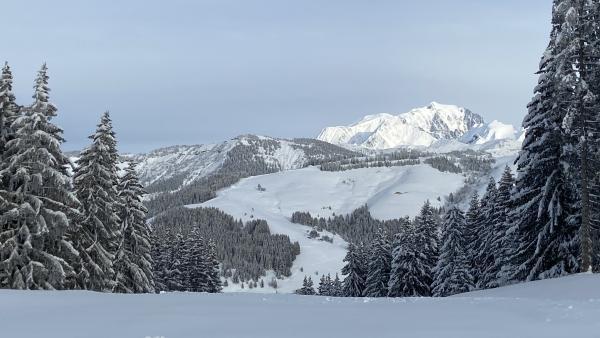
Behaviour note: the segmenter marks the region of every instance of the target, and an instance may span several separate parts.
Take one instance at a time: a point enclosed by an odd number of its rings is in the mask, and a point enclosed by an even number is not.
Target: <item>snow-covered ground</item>
[[[106,338],[141,338],[148,337],[185,338],[208,337],[212,338],[237,337],[259,338],[280,337],[326,337],[363,338],[368,337],[453,338],[524,337],[529,338],[600,337],[600,275],[579,275],[566,278],[523,284],[499,289],[471,293],[449,298],[367,299],[313,297],[292,295],[230,294],[201,294],[181,293],[137,295],[104,294],[80,291],[55,292],[0,290],[0,337],[15,338]]]
[[[341,271],[346,244],[339,236],[335,236],[333,244],[306,237],[309,227],[291,223],[290,218],[294,211],[309,211],[313,216],[328,217],[334,214],[347,214],[364,204],[368,205],[374,217],[382,220],[417,215],[424,201],[430,199],[436,206],[441,204],[444,196],[458,189],[464,184],[462,175],[441,172],[426,165],[384,168],[367,168],[338,172],[325,172],[313,167],[248,178],[218,193],[218,197],[200,205],[207,207],[216,207],[235,217],[246,221],[255,218],[267,220],[273,233],[288,235],[292,241],[298,241],[302,252],[296,259],[292,268],[292,276],[279,282],[279,292],[291,292],[300,287],[305,275],[313,275],[313,280],[318,281],[320,275],[329,273],[333,276]],[[243,291],[262,292],[275,292],[271,288],[246,289]],[[241,291],[238,286],[231,283],[227,291]],[[266,191],[260,191],[256,188],[260,184]]]

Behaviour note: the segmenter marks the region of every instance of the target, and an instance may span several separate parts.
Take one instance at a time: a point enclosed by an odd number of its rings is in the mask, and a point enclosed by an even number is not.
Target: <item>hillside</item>
[[[298,139],[290,140],[252,135],[244,135],[216,144],[174,146],[158,149],[145,154],[129,156],[139,162],[137,169],[143,183],[153,192],[159,192],[177,190],[207,176],[218,174],[235,174],[244,177],[286,170],[302,168],[310,163],[326,160],[351,157],[358,154],[340,147],[321,141],[309,139]]]
[[[279,292],[291,292],[300,286],[304,275],[339,273],[343,264],[342,260],[346,252],[346,243],[338,236],[329,235],[335,239],[333,243],[308,238],[309,227],[289,222],[291,215],[296,211],[307,211],[317,217],[328,217],[334,214],[347,214],[364,204],[368,205],[375,218],[388,219],[406,216],[415,216],[424,201],[429,199],[436,205],[441,205],[444,196],[463,187],[463,175],[440,172],[427,165],[381,168],[367,168],[338,172],[324,172],[315,167],[247,178],[232,186],[219,192],[217,197],[200,205],[206,207],[216,207],[235,217],[247,221],[253,219],[263,219],[268,222],[271,232],[289,236],[292,242],[298,241],[300,245],[300,254],[293,263],[292,276],[279,283]],[[273,292],[272,289],[244,290],[254,292]],[[227,291],[239,291],[239,287],[232,284]],[[265,191],[258,189],[259,184]]]
[[[313,297],[288,295],[167,293],[134,295],[107,294],[81,291],[56,292],[0,290],[0,298],[5,310],[0,317],[0,327],[13,338],[56,338],[153,337],[210,337],[214,338],[235,337],[261,338],[278,337],[342,337],[349,338],[380,337],[443,338],[521,337],[534,338],[597,337],[600,328],[598,321],[600,314],[600,275],[577,275],[565,278],[521,284],[503,288],[470,293],[448,298],[411,298],[385,299]],[[27,325],[32,318],[36,325]]]

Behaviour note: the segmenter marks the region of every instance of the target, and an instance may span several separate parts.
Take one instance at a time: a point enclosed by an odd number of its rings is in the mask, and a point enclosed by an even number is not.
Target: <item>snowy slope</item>
[[[339,156],[349,156],[353,154],[351,151],[316,140],[304,139],[289,140],[253,135],[243,135],[230,140],[215,144],[174,146],[158,149],[146,154],[124,156],[135,159],[139,164],[137,169],[143,184],[149,186],[157,182],[170,180],[174,182],[171,186],[182,186],[221,170],[231,173],[237,171],[254,171],[258,168],[267,169],[271,172],[301,168],[310,160]]]
[[[202,204],[204,206],[216,207],[237,218],[250,221],[251,217],[268,220],[272,232],[288,235],[292,241],[298,241],[302,252],[296,259],[292,268],[292,277],[279,284],[281,292],[291,292],[299,287],[304,275],[328,273],[334,275],[341,270],[346,243],[337,235],[333,244],[307,238],[308,227],[291,223],[289,219],[294,211],[307,211],[316,216],[328,217],[334,214],[347,214],[364,204],[368,205],[374,218],[389,219],[416,215],[425,200],[429,199],[435,204],[439,205],[438,197],[442,197],[462,187],[464,178],[460,175],[440,172],[427,165],[384,168],[368,168],[337,172],[325,172],[313,167],[248,178],[218,193],[218,197]],[[259,183],[266,191],[256,189]],[[250,290],[245,291],[261,292],[265,290],[256,289]]]
[[[250,338],[293,337],[395,338],[399,337],[422,338],[563,338],[567,337],[590,338],[600,336],[600,275],[579,275],[566,278],[522,284],[509,287],[472,293],[446,298],[370,299],[314,297],[290,295],[226,294],[203,294],[181,293],[133,295],[107,294],[82,291],[59,292],[0,290],[0,325],[2,337],[19,338],[106,338],[154,337],[175,338],[209,337],[214,338],[245,337]]]
[[[319,134],[318,139],[331,143],[350,146],[359,146],[367,148],[380,150],[408,146],[419,146],[428,147],[440,141],[453,140],[468,145],[481,145],[500,140],[516,138],[516,129],[512,126],[496,121],[486,124],[483,118],[467,109],[452,105],[445,105],[433,102],[428,106],[414,109],[406,113],[396,115],[386,114],[368,115],[358,122],[348,126],[327,127]]]

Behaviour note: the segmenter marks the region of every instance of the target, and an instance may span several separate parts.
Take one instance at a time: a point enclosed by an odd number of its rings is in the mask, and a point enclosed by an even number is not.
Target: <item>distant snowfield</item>
[[[2,337],[19,338],[106,338],[142,338],[146,337],[187,338],[206,337],[215,338],[236,337],[259,338],[282,337],[327,337],[362,338],[366,337],[455,338],[525,337],[530,338],[598,337],[600,330],[600,276],[587,274],[512,286],[499,289],[470,293],[449,298],[369,299],[313,297],[290,295],[171,293],[167,294],[129,295],[105,294],[81,291],[56,292],[0,290],[0,331]]]
[[[216,198],[202,204],[190,206],[216,207],[233,216],[244,220],[259,219],[267,219],[272,233],[287,234],[292,241],[298,241],[302,252],[296,259],[292,268],[292,276],[279,282],[279,292],[291,292],[300,287],[305,275],[311,275],[316,283],[321,275],[329,273],[333,276],[341,270],[346,252],[346,243],[338,236],[334,236],[334,244],[307,238],[308,227],[291,223],[290,218],[294,211],[308,211],[314,216],[326,218],[334,214],[341,215],[347,214],[367,203],[373,216],[381,220],[417,215],[424,201],[428,199],[435,205],[441,205],[439,199],[457,190],[464,184],[464,177],[458,174],[444,173],[432,168],[428,165],[382,168],[367,168],[338,172],[324,172],[315,167],[287,171],[244,179],[231,187],[220,191]],[[250,290],[246,288],[244,291],[259,292],[275,292],[270,288],[257,288]],[[231,285],[225,291],[241,291],[238,285]],[[260,185],[267,190],[261,192],[256,188]]]

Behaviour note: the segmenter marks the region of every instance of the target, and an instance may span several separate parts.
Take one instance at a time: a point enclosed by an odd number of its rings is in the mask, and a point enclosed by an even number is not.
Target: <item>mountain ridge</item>
[[[498,121],[486,123],[482,116],[466,108],[457,106],[432,102],[428,105],[420,108],[415,108],[405,113],[396,115],[385,113],[367,115],[357,122],[346,126],[325,127],[316,138],[319,140],[343,146],[355,146],[375,150],[383,150],[405,146],[428,147],[442,140],[456,140],[468,144],[480,144],[505,139],[516,139],[518,133],[515,127]]]

